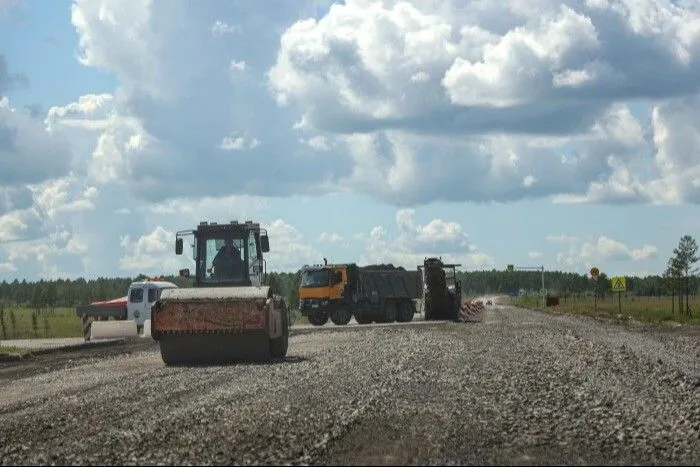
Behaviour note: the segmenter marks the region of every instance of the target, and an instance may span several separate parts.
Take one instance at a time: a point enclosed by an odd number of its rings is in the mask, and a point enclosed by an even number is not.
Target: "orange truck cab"
[[[326,265],[303,266],[302,270],[299,290],[300,308],[301,315],[307,316],[310,323],[316,325],[324,325],[330,318],[335,325],[345,325],[352,319],[352,314],[345,300],[345,290],[348,280],[348,264]]]

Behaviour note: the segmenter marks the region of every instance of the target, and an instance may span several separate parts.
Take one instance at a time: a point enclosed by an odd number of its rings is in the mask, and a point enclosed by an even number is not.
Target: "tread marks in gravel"
[[[42,430],[41,424],[19,422],[13,414],[11,426],[0,426],[0,439],[6,440],[14,454],[0,458],[0,463],[41,463],[49,452],[62,452],[61,463],[141,464],[162,463],[272,464],[376,463],[401,462],[419,464],[579,464],[699,463],[700,447],[691,443],[700,436],[700,403],[697,386],[672,368],[635,355],[644,338],[626,331],[613,334],[602,325],[572,320],[554,320],[532,312],[503,309],[484,311],[484,323],[475,326],[450,324],[428,329],[379,328],[340,333],[311,333],[293,338],[290,352],[296,360],[292,364],[178,370],[158,367],[140,384],[141,374],[128,366],[136,356],[119,357],[126,361],[115,372],[123,377],[112,386],[90,392],[79,402],[93,406],[113,402],[119,405],[62,425],[63,438],[50,440],[40,453],[28,442]],[[141,405],[124,398],[115,401],[109,393],[142,386],[149,402]],[[78,400],[71,396],[71,402],[52,406],[36,403],[34,414],[58,416]],[[199,392],[172,396],[169,391],[192,388]],[[123,410],[142,409],[140,413],[119,418]],[[95,426],[104,426],[106,435],[89,431]],[[96,440],[87,447],[80,443],[90,435]],[[100,419],[111,416],[118,421],[100,424]],[[158,361],[159,355],[153,351],[148,358]],[[62,371],[51,377],[58,380]]]

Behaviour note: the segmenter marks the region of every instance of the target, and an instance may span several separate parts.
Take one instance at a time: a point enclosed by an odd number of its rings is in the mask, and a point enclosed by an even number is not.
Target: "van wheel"
[[[91,331],[91,326],[93,319],[94,318],[90,317],[84,315],[82,318],[83,332],[83,334],[85,342],[89,342],[90,341]]]

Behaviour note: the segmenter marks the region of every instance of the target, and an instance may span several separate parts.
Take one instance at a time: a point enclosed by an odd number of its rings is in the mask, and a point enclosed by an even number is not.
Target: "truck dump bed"
[[[374,300],[387,298],[400,299],[416,299],[422,297],[422,280],[421,273],[417,271],[408,271],[396,268],[390,269],[377,269],[373,267],[359,268],[359,282],[360,286],[358,292],[362,296]]]
[[[124,297],[113,300],[92,302],[90,305],[84,305],[76,307],[76,314],[80,317],[106,318],[111,317],[117,319],[126,319],[127,315],[127,301],[128,297]]]

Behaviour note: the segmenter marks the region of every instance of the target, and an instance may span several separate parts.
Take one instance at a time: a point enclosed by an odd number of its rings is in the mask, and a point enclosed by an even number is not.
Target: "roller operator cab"
[[[233,221],[225,224],[201,222],[195,230],[177,232],[175,243],[176,255],[184,254],[183,237],[191,236],[192,259],[194,263],[194,286],[171,290],[164,290],[152,310],[151,334],[160,344],[162,358],[166,364],[181,363],[220,363],[249,360],[265,360],[285,357],[288,348],[289,316],[285,301],[281,296],[273,294],[269,286],[265,285],[266,263],[263,255],[270,251],[267,233],[258,223]],[[189,278],[192,274],[188,268],[180,270],[180,276]]]
[[[269,240],[266,231],[250,221],[245,223],[239,223],[233,222],[229,224],[201,223],[197,230],[181,231],[176,234],[176,254],[180,256],[183,252],[183,237],[192,236],[192,258],[195,263],[195,286],[200,287],[228,287],[261,286],[265,283],[266,264],[262,254],[269,252]],[[190,269],[183,269],[179,272],[181,277],[190,277]]]

